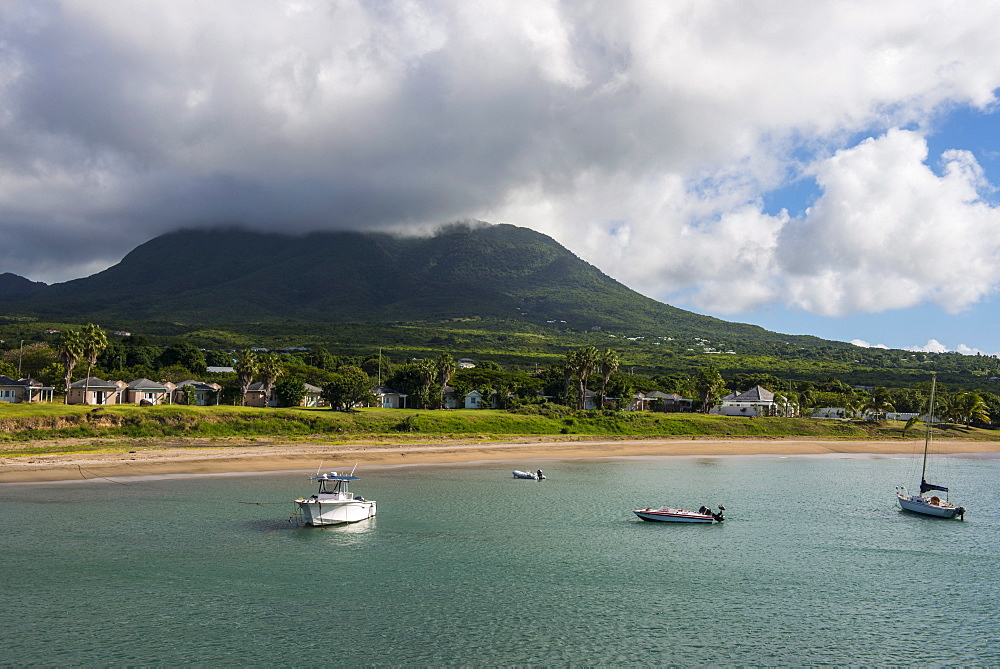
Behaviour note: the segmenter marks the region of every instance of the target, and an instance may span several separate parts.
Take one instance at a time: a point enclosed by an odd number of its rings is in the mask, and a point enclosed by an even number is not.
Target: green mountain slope
[[[33,282],[23,277],[9,273],[2,273],[0,276],[0,298],[12,296],[23,296],[32,293],[40,288],[44,288],[46,284],[39,282]]]
[[[337,322],[436,322],[458,319],[488,319],[545,326],[554,322],[579,331],[594,328],[664,330],[681,335],[729,340],[744,339],[819,344],[822,339],[775,334],[752,325],[738,324],[698,315],[646,298],[597,270],[545,235],[516,225],[452,225],[429,237],[409,238],[377,233],[327,232],[296,236],[238,230],[180,231],[158,237],[134,249],[117,265],[87,278],[0,295],[3,312],[51,320],[142,321],[212,324],[239,324],[288,321]]]

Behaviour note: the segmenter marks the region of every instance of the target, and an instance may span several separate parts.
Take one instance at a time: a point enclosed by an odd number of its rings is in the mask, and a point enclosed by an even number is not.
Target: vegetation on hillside
[[[760,384],[796,407],[841,407],[847,416],[869,411],[917,412],[932,371],[946,390],[942,407],[956,421],[985,425],[1000,414],[1000,363],[995,356],[924,353],[856,347],[850,344],[768,332],[762,328],[705,317],[656,302],[621,285],[541,233],[513,226],[459,225],[422,238],[402,238],[384,234],[322,233],[298,237],[231,230],[175,232],[142,244],[117,265],[91,277],[52,286],[29,285],[9,275],[0,286],[0,375],[32,377],[59,389],[88,374],[111,380],[144,378],[176,382],[193,378],[221,383],[224,403],[238,405],[250,381],[264,381],[268,395],[294,404],[296,384],[304,382],[326,389],[341,408],[358,400],[344,400],[347,374],[346,368],[360,368],[372,385],[385,384],[407,393],[420,408],[444,405],[446,385],[458,393],[479,390],[492,405],[513,409],[547,396],[551,402],[581,409],[587,390],[599,395],[598,405],[621,408],[633,392],[657,390],[693,398],[705,409],[724,394]],[[82,336],[87,323],[100,323],[109,334],[97,349]],[[472,358],[477,368],[447,370],[441,361]],[[230,374],[210,374],[207,367],[236,367]]]

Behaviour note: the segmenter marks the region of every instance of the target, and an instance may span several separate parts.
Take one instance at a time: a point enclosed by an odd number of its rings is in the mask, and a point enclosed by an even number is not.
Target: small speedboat
[[[319,481],[319,488],[317,493],[308,498],[299,498],[295,500],[305,517],[306,524],[313,526],[335,525],[360,521],[376,516],[376,502],[352,494],[349,490],[349,482],[361,479],[356,476],[339,474],[335,471],[310,477],[310,480]]]
[[[710,507],[702,506],[697,512],[674,508],[662,507],[658,509],[651,507],[645,509],[633,510],[634,514],[644,521],[661,522],[704,523],[723,522],[725,507],[720,505],[715,513]]]
[[[524,479],[543,480],[547,478],[540,469],[535,472],[531,472],[516,470],[513,471],[513,476],[516,478]]]

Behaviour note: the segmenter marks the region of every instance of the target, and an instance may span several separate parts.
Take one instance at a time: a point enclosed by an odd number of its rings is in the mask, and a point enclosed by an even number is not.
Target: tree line
[[[930,381],[917,382],[913,387],[861,389],[833,377],[810,380],[782,379],[768,372],[738,373],[726,378],[712,365],[704,365],[696,373],[676,372],[658,375],[634,373],[613,349],[589,346],[568,350],[558,362],[529,369],[504,369],[494,361],[478,360],[474,368],[460,369],[451,354],[392,361],[387,355],[337,356],[321,348],[280,353],[247,348],[240,351],[204,350],[184,341],[164,347],[152,346],[140,335],[112,339],[97,325],[89,324],[62,332],[54,345],[38,342],[0,352],[0,374],[12,377],[28,376],[67,392],[75,377],[143,378],[175,382],[198,377],[221,383],[226,403],[241,404],[254,380],[263,384],[265,396],[283,406],[296,406],[303,400],[305,382],[318,387],[331,407],[345,409],[375,401],[370,389],[379,384],[408,395],[408,406],[415,408],[443,408],[453,396],[459,407],[470,392],[479,391],[484,406],[510,409],[549,404],[580,411],[590,404],[603,409],[627,409],[636,392],[657,390],[693,399],[697,410],[708,411],[728,392],[741,392],[758,385],[775,393],[777,402],[796,407],[803,413],[818,407],[843,408],[845,418],[890,412],[925,413]],[[1000,417],[1000,396],[987,392],[951,391],[940,382],[937,415],[943,420],[972,425],[990,425],[993,416]],[[207,366],[234,367],[233,374],[207,374]]]

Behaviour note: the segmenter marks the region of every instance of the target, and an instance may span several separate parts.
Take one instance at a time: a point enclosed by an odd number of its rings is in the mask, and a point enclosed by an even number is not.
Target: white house
[[[384,386],[377,386],[371,389],[376,399],[376,401],[373,406],[384,408],[406,408],[408,395]]]
[[[849,418],[854,417],[851,412],[842,407],[823,407],[821,408],[815,408],[810,411],[811,417],[818,418]],[[921,414],[915,413],[889,412],[879,412],[879,419],[906,421]],[[865,419],[875,419],[875,414],[870,410],[864,410],[861,415]],[[926,420],[925,416],[922,420]]]
[[[755,387],[740,393],[734,392],[722,398],[719,404],[711,408],[709,413],[732,416],[763,416],[772,415],[777,408],[774,393],[760,386]]]
[[[123,401],[130,403],[143,403],[157,405],[168,403],[171,401],[172,393],[175,387],[173,383],[160,383],[144,378],[139,378],[128,383],[126,395]]]
[[[186,400],[185,396],[189,389],[195,393],[195,399],[194,404],[198,406],[218,405],[219,403],[222,386],[218,384],[205,382],[194,380],[186,380],[177,384],[173,392],[174,399],[174,403],[179,404],[184,404]]]
[[[0,402],[17,403],[24,402],[53,401],[54,387],[45,386],[40,382],[30,378],[24,378],[16,380],[6,376],[0,375]]]
[[[314,385],[308,383],[304,383],[305,390],[306,392],[300,405],[307,407],[319,407],[324,406],[325,403],[322,399],[322,389]]]
[[[94,377],[89,377],[71,384],[69,392],[66,397],[66,404],[110,405],[126,402],[127,385],[122,381],[107,381]]]

